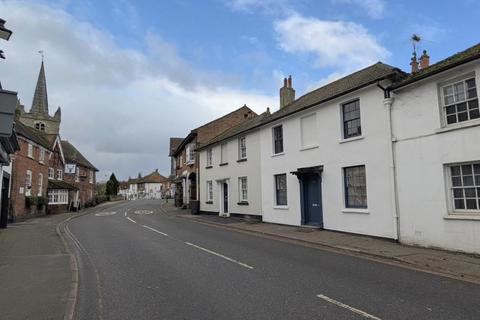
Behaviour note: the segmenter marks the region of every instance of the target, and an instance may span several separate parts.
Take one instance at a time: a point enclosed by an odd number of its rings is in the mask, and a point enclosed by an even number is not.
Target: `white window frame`
[[[347,166],[342,168],[343,190],[343,194],[344,206],[345,210],[359,211],[360,212],[364,211],[368,211],[368,188],[367,173],[367,169],[365,164],[356,164],[358,165]],[[349,203],[348,198],[347,180],[346,171],[350,169],[361,168],[363,167],[364,172],[365,184],[365,205],[353,205]]]
[[[278,173],[273,175],[273,187],[275,203],[275,207],[280,207],[280,208],[284,207],[288,207],[288,175],[285,173]],[[277,194],[277,176],[279,176],[281,175],[285,176],[285,197],[286,203],[284,204],[279,204]]]
[[[248,202],[248,180],[246,176],[238,178],[239,192],[239,202]]]
[[[25,181],[25,196],[31,196],[32,182],[32,172],[31,170],[27,170],[26,172]]]
[[[33,159],[33,145],[30,143],[28,143],[27,155],[28,157]]]
[[[45,149],[42,147],[40,147],[39,158],[39,162],[43,164],[45,159]]]
[[[49,190],[48,193],[48,204],[60,205],[61,204],[68,204],[68,190],[60,189],[55,189],[53,190]]]
[[[213,181],[209,180],[207,181],[206,182],[206,196],[207,202],[213,202]]]
[[[75,182],[79,182],[80,180],[80,170],[78,165],[76,166],[75,177]]]
[[[55,169],[51,167],[49,167],[48,170],[48,178],[51,179],[55,179]]]
[[[462,186],[453,186],[453,179],[451,167],[458,166],[464,166],[469,165],[473,167],[472,170],[475,170],[474,165],[480,165],[480,161],[471,161],[467,162],[445,164],[445,175],[446,179],[448,211],[450,215],[469,215],[480,216],[480,175],[473,172],[471,176],[473,177],[473,185],[469,186],[464,186],[464,176],[470,176],[461,174],[460,176],[454,176],[459,178],[462,183]],[[455,204],[454,189],[462,189],[463,193],[464,209],[456,209]],[[477,203],[478,209],[466,209],[466,199],[476,199]],[[467,197],[465,194],[465,189],[475,189],[477,192],[476,197]]]
[[[63,180],[63,170],[61,169],[57,169],[57,180]]]
[[[210,149],[207,149],[206,154],[206,165],[207,167],[211,167],[213,163],[213,152],[212,148],[208,148]]]
[[[247,159],[247,149],[246,140],[246,136],[243,136],[238,139],[238,159],[242,160],[243,159]]]
[[[284,154],[285,150],[285,143],[283,125],[281,124],[277,125],[276,124],[273,128],[272,126],[272,151],[274,155]],[[278,152],[276,152],[275,143],[275,129],[277,128],[281,128],[282,136],[282,150]]]
[[[40,173],[38,175],[38,183],[37,181],[38,186],[38,190],[37,194],[38,196],[42,196],[43,192],[43,175],[44,174]]]
[[[186,163],[189,164],[193,164],[195,161],[196,154],[195,145],[194,143],[190,143],[186,148]]]
[[[445,127],[456,126],[469,123],[472,121],[480,121],[480,118],[470,119],[470,113],[468,107],[470,102],[477,99],[477,104],[480,108],[480,103],[477,80],[476,75],[473,73],[450,80],[439,85],[439,92],[441,104],[441,111],[442,125]],[[458,113],[456,109],[455,113],[457,121],[453,123],[448,124],[447,117],[447,107],[452,107],[452,106],[456,108],[457,104],[461,104],[462,103],[466,103],[467,107],[466,112],[468,120],[458,121]],[[467,81],[473,79],[475,82],[475,86],[476,96],[472,98],[467,97],[468,92],[467,87]],[[462,83],[464,88],[464,93],[465,95],[463,100],[456,100],[455,85]],[[454,101],[450,104],[446,105],[444,89],[448,87],[452,87],[452,94],[447,96],[451,96]]]
[[[93,184],[94,180],[94,172],[95,171],[91,170],[89,172],[89,183]]]

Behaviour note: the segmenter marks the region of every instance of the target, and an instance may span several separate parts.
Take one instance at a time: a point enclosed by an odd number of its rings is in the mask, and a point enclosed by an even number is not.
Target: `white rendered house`
[[[392,120],[396,175],[397,196],[400,221],[399,226],[401,242],[411,244],[480,253],[480,118],[478,97],[480,80],[480,44],[435,64],[397,84],[392,87]]]
[[[262,199],[261,184],[259,130],[249,130],[255,127],[270,114],[264,113],[230,129],[208,142],[198,149],[200,160],[200,184],[202,192],[200,194],[200,211],[217,213],[221,216],[229,216],[233,214],[262,216]]]

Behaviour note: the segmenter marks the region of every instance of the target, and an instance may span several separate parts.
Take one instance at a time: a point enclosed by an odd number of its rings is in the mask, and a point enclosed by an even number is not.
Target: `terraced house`
[[[480,117],[477,86],[480,72],[480,44],[431,65],[426,50],[418,60],[415,53],[411,59],[412,70],[408,73],[389,65],[379,62],[312,91],[296,99],[291,78],[284,79],[284,85],[280,90],[280,109],[271,114],[266,113],[233,128],[200,146],[200,181],[204,191],[200,193],[201,211],[217,213],[222,216],[233,214],[248,214],[262,217],[263,221],[281,224],[318,227],[333,230],[393,239],[406,243],[480,253],[480,149],[477,145],[480,138]]]
[[[198,147],[205,143],[232,127],[240,123],[247,121],[257,114],[245,105],[227,114],[193,130],[179,143],[176,149],[170,152],[170,156],[175,164],[175,173],[174,177],[175,189],[175,202],[177,206],[182,206],[189,207],[192,201],[198,201],[201,187],[198,186],[199,164],[198,155],[196,151]],[[176,142],[179,140],[170,140]]]
[[[73,209],[77,209],[95,197],[95,174],[97,170],[69,141],[62,141],[60,137],[61,109],[57,109],[54,116],[49,115],[47,90],[44,63],[42,62],[30,111],[26,112],[24,106],[17,102],[15,121],[20,143],[20,150],[15,153],[12,160],[12,170],[11,201],[9,218],[13,220],[47,212],[51,213]]]

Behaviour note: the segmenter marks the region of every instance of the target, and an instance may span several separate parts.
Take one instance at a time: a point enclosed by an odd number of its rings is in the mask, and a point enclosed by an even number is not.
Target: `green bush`
[[[43,206],[48,204],[48,201],[46,197],[40,196],[36,198],[36,204],[38,209],[41,209]]]
[[[96,204],[104,203],[104,202],[108,201],[108,196],[103,195],[99,195],[95,197],[95,200]]]
[[[33,205],[36,205],[37,201],[37,198],[33,196],[26,196],[25,199],[25,204],[27,208],[29,208]]]

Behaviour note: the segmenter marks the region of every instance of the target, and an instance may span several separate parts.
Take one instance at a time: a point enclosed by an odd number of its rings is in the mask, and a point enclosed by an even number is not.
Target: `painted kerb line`
[[[144,227],[152,231],[168,237],[168,234],[165,233],[150,227],[145,225],[141,225]]]
[[[363,311],[345,304],[321,294],[318,294],[317,297],[322,299],[326,301],[346,309],[351,311],[352,312],[360,315],[367,319],[382,320],[382,319],[367,313]]]
[[[185,242],[185,244],[189,245],[198,249],[214,255],[222,258],[229,261],[237,264],[246,268],[250,269],[254,269],[255,268],[251,266],[236,260],[223,255],[210,250],[196,245],[189,242]]]
[[[127,217],[128,220],[134,223],[138,223],[137,222],[129,217]]]

